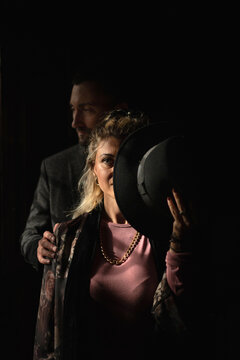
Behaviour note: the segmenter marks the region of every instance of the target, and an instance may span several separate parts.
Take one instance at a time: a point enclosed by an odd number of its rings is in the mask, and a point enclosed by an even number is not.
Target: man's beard
[[[84,146],[87,146],[88,145],[91,132],[91,129],[85,128],[84,129],[80,128],[79,129],[80,130],[84,132],[83,133],[79,134],[77,130],[78,130],[78,129],[76,129],[79,143]]]

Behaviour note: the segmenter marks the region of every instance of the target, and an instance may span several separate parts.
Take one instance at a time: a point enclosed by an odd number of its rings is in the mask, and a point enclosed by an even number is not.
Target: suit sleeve
[[[50,199],[48,179],[46,169],[45,161],[43,161],[41,165],[40,175],[37,186],[35,190],[33,201],[31,206],[29,215],[26,224],[24,231],[21,236],[20,241],[21,252],[26,262],[30,263],[36,270],[40,270],[41,265],[38,261],[37,257],[37,253],[38,241],[42,238],[43,232],[47,230],[52,231],[51,219],[50,212],[50,208],[49,197]]]

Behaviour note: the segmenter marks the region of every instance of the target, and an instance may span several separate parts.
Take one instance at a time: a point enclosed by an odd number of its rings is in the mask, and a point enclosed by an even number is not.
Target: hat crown
[[[184,136],[172,136],[159,143],[148,150],[142,158],[139,164],[137,174],[137,184],[139,193],[142,199],[147,206],[155,211],[159,211],[169,213],[166,203],[166,198],[171,195],[172,188],[182,190],[186,187],[189,159],[186,149]]]

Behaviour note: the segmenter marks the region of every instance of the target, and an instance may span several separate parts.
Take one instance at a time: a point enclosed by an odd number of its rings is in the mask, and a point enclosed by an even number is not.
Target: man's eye
[[[94,111],[94,109],[92,108],[83,108],[84,113],[85,112],[89,112],[93,113]]]

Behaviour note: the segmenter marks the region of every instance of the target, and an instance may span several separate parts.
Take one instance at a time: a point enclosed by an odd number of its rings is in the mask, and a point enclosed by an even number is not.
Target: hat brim
[[[113,180],[116,201],[122,214],[125,218],[136,230],[149,237],[156,236],[159,230],[159,221],[166,222],[172,221],[171,217],[165,218],[163,214],[161,220],[159,217],[151,208],[147,207],[139,193],[137,183],[137,175],[139,163],[146,152],[155,145],[173,135],[178,135],[181,133],[179,129],[175,128],[175,129],[166,122],[155,123],[140,129],[129,135],[121,144],[115,161]]]

